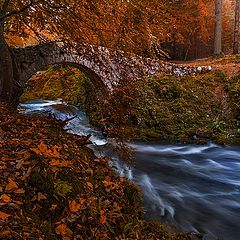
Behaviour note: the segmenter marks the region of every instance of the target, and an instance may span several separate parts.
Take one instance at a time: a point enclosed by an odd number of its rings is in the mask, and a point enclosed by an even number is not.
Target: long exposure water
[[[56,101],[38,101],[21,104],[20,111],[26,114],[30,113],[51,114],[57,118],[64,120],[76,115],[78,116],[67,123],[65,129],[72,133],[81,135],[92,134],[91,139],[98,151],[112,157],[111,165],[117,170],[118,174],[126,177],[141,186],[144,192],[145,208],[145,215],[147,219],[160,220],[176,226],[185,231],[204,234],[202,239],[213,240],[217,239],[234,240],[240,240],[240,146],[229,146],[225,147],[209,143],[203,146],[183,145],[165,145],[150,143],[135,143],[130,146],[134,149],[135,159],[134,166],[128,166],[117,159],[116,155],[112,152],[107,142],[100,132],[89,125],[87,117],[83,111],[73,106],[69,106],[58,100]]]

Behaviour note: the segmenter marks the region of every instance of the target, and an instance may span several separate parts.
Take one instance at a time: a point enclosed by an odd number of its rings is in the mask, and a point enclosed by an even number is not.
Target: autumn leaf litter
[[[162,225],[153,223],[146,223],[143,219],[143,213],[141,193],[137,187],[123,178],[116,175],[109,166],[107,157],[98,158],[94,155],[93,151],[86,147],[86,138],[66,133],[63,129],[63,122],[47,116],[21,115],[8,109],[5,105],[1,103],[0,108],[1,113],[0,120],[0,227],[0,239],[123,239],[161,239],[190,239],[185,234],[171,231],[166,231]]]

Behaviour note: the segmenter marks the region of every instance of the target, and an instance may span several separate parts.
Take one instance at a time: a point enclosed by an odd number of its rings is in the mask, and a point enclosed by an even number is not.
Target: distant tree
[[[215,26],[214,43],[214,54],[217,55],[221,54],[222,52],[222,11],[223,5],[222,0],[215,0]]]
[[[236,0],[235,5],[235,11],[234,26],[234,30],[233,47],[233,54],[238,54],[239,52],[239,26],[240,10],[240,0]]]

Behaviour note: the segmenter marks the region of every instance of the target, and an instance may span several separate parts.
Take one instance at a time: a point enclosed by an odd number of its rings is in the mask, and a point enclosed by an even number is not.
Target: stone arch
[[[95,87],[95,88],[99,93],[101,95],[109,94],[109,90],[98,75],[90,69],[86,67],[75,63],[69,62],[58,62],[60,63],[56,63],[48,65],[42,65],[42,66],[38,68],[34,68],[32,71],[28,71],[26,75],[23,75],[21,76],[25,78],[20,78],[22,81],[23,87],[24,89],[27,84],[28,80],[32,78],[36,73],[43,70],[47,70],[49,67],[54,66],[71,66],[78,69],[89,78]]]
[[[92,81],[96,82],[98,86],[103,88],[105,92],[106,91],[112,88],[111,84],[104,79],[93,69],[94,63],[90,63],[86,56],[80,56],[75,52],[69,52],[64,48],[54,43],[49,43],[45,44],[27,47],[23,48],[19,48],[13,49],[14,58],[15,60],[19,77],[19,84],[24,88],[27,81],[29,79],[37,72],[41,70],[45,69],[49,66],[54,65],[70,65],[75,67],[79,69],[84,73],[89,76]]]
[[[66,63],[71,64],[75,64],[90,76],[94,77],[100,84],[101,82],[110,93],[123,79],[127,79],[133,81],[137,80],[145,76],[150,76],[162,72],[172,75],[180,76],[192,74],[197,74],[207,72],[211,70],[211,67],[207,66],[196,67],[188,66],[183,66],[171,63],[163,62],[154,59],[146,58],[133,54],[106,48],[105,47],[82,44],[77,45],[76,48],[64,45],[63,43],[50,42],[44,44],[22,48],[12,49],[13,54],[17,71],[19,76],[16,81],[18,81],[18,85],[23,88],[27,80],[38,70],[50,65]]]
[[[54,43],[48,43],[43,45],[31,46],[23,48],[18,48],[13,50],[14,58],[16,63],[19,81],[18,85],[19,85],[22,90],[18,92],[17,101],[18,101],[23,92],[27,82],[31,77],[39,71],[43,70],[52,65],[66,65],[73,66],[77,68],[82,72],[88,76],[92,82],[94,87],[94,93],[102,101],[109,93],[111,88],[94,70],[90,67],[94,65],[89,63],[84,57],[80,57],[74,52],[69,52],[64,48]]]

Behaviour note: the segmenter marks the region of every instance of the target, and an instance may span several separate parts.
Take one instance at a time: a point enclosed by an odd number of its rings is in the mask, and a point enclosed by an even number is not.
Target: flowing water
[[[133,166],[128,166],[117,159],[117,157],[111,150],[106,140],[98,130],[89,125],[88,120],[84,112],[78,108],[64,104],[59,100],[56,101],[38,101],[21,104],[20,111],[27,113],[49,113],[62,120],[70,118],[76,115],[78,116],[67,123],[66,130],[74,134],[92,134],[91,140],[100,155],[102,153],[112,157],[111,166],[117,170],[118,174],[124,176],[140,185],[144,192],[145,208],[145,215],[147,219],[160,220],[176,226],[188,232],[200,233],[204,235],[202,239],[213,240],[217,239],[234,240],[240,240],[240,146],[231,146],[225,147],[213,144],[201,146],[185,145],[168,145],[139,143],[135,143],[131,145],[134,150],[136,160]]]

